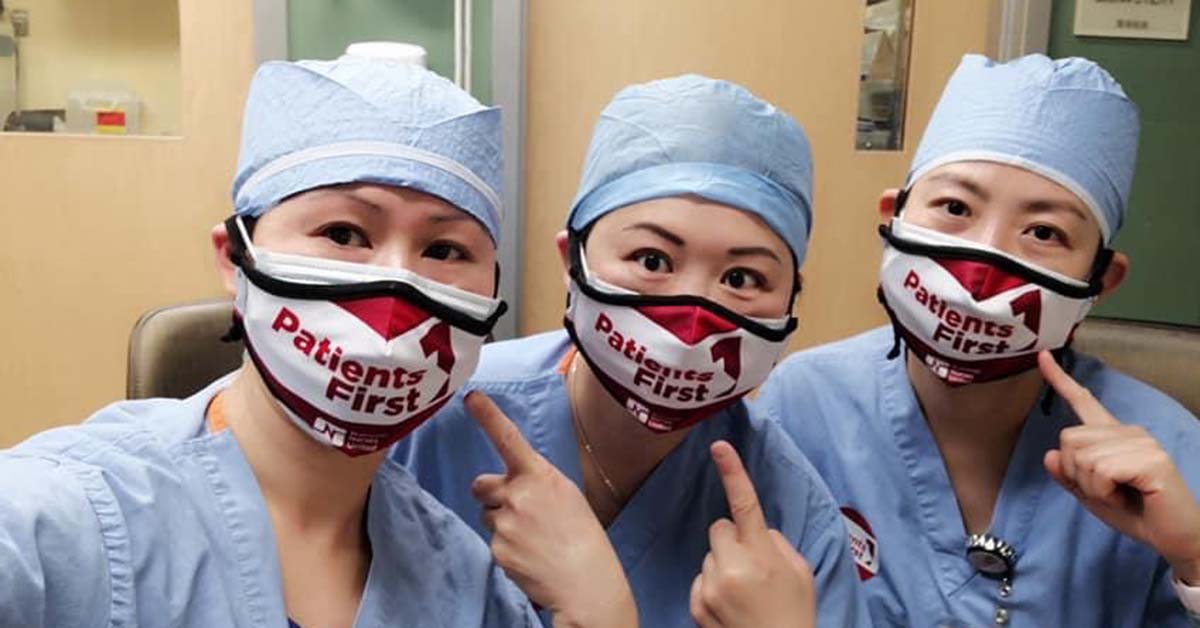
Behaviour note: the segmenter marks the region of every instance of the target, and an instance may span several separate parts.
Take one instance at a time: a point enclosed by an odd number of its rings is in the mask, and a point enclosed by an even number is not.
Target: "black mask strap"
[[[303,284],[282,280],[265,274],[257,269],[249,253],[248,233],[243,237],[238,225],[239,217],[235,215],[227,219],[225,223],[229,236],[231,261],[240,268],[250,282],[269,293],[286,298],[307,299],[336,299],[364,297],[386,294],[403,298],[452,325],[474,335],[489,336],[496,322],[507,309],[507,303],[501,302],[495,311],[485,320],[479,320],[443,304],[412,285],[397,280],[379,280],[356,284],[334,285],[317,285]],[[244,337],[244,330],[232,329],[223,337],[232,340]],[[499,288],[499,266],[497,262],[495,293]]]
[[[894,204],[893,213],[893,217],[899,217],[903,208],[904,208],[910,195],[910,188],[905,188],[901,189],[896,198]]]
[[[1107,247],[1102,246],[1094,258],[1086,280],[1089,285],[1088,290],[1093,294],[1098,294],[1103,288],[1102,282],[1103,276],[1110,265],[1114,255],[1114,251]],[[894,205],[893,216],[898,218],[906,205],[911,193],[911,188],[904,188],[897,195]],[[886,229],[890,235],[890,226],[881,225],[879,230],[885,238],[890,240],[887,234],[882,233]],[[1062,292],[1057,286],[1047,286]],[[1068,295],[1077,296],[1070,294],[1071,290],[1067,290]],[[910,252],[921,253],[915,250]]]
[[[235,343],[240,342],[245,339],[245,334],[241,319],[237,315],[235,311],[233,314],[231,325],[227,332],[219,340],[224,343]]]
[[[242,342],[245,338],[245,330],[240,317],[234,309],[230,327],[224,335],[219,338],[222,343],[235,343]],[[234,216],[226,221],[227,234],[231,243],[229,257],[231,262],[241,267],[244,251],[240,238],[235,238],[233,233],[229,233],[229,229],[237,227],[233,224]],[[248,236],[252,238],[258,218],[251,216],[243,216],[241,221]]]
[[[589,284],[583,270],[582,248],[579,244],[583,240],[572,235],[569,239],[570,276],[581,292],[590,298],[609,305],[633,307],[667,305],[699,306],[751,333],[768,341],[777,342],[785,339],[797,328],[798,322],[789,309],[787,316],[787,325],[781,328],[774,328],[752,319],[711,300],[697,295],[674,295],[662,296],[631,294],[615,294],[602,291]]]
[[[883,292],[882,287],[878,287],[876,292],[878,300],[885,310],[889,318],[893,332],[893,346],[887,355],[887,359],[892,360],[900,356],[901,348],[901,343],[902,337],[900,324],[892,308],[888,305]]]

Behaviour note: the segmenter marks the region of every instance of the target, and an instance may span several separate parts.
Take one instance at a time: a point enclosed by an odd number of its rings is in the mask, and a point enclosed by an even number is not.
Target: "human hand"
[[[465,399],[466,408],[484,431],[506,466],[505,474],[482,474],[472,483],[471,492],[483,507],[483,523],[492,532],[491,549],[495,560],[532,601],[552,612],[556,626],[637,626],[636,605],[621,566],[605,532],[578,487],[536,451],[507,416],[483,393],[471,392]]]
[[[1038,355],[1038,365],[1043,377],[1079,418],[1081,424],[1061,430],[1059,449],[1048,451],[1043,460],[1049,474],[1095,516],[1113,528],[1150,546],[1170,563],[1176,577],[1191,585],[1200,585],[1200,506],[1170,457],[1155,438],[1142,426],[1122,424],[1106,410],[1092,394],[1067,374],[1047,351]]]
[[[812,571],[806,561],[780,532],[768,528],[753,485],[733,447],[727,442],[719,441],[711,446],[711,452],[726,493],[732,519],[721,519],[709,526],[710,550],[704,561],[702,571],[694,580],[691,592],[690,610],[694,620],[703,628],[814,626],[816,597]]]

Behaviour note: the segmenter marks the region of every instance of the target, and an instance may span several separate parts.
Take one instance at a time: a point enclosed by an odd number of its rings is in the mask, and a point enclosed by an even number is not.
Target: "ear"
[[[881,223],[885,224],[889,222],[894,218],[897,200],[900,192],[900,188],[888,188],[881,195],[878,202],[878,210],[880,214]]]
[[[230,240],[225,224],[221,221],[211,230],[210,237],[214,251],[214,262],[222,281],[223,286],[229,295],[236,296],[235,273],[235,267],[231,259]]]
[[[570,243],[568,232],[567,230],[562,230],[555,235],[555,244],[559,253],[563,271],[563,278],[564,284],[569,286],[570,253],[569,249]]]
[[[795,316],[795,310],[796,304],[800,299],[803,293],[804,281],[804,275],[799,271],[797,271],[795,279],[798,289],[791,300],[789,309]]]
[[[1130,260],[1124,253],[1118,252],[1114,252],[1112,259],[1105,272],[1102,278],[1103,289],[1097,297],[1097,304],[1117,289],[1127,276],[1130,266]]]

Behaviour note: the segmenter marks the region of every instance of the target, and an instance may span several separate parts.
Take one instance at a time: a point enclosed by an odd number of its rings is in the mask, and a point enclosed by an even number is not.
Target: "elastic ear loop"
[[[893,209],[893,216],[898,217],[906,204],[910,194],[910,188],[903,188],[897,195]]]
[[[885,298],[882,285],[877,288],[877,299],[884,308],[888,316],[892,326],[893,336],[893,344],[886,357],[889,361],[895,359],[900,356],[901,350],[902,332],[896,314],[888,304]],[[897,195],[893,209],[893,217],[899,217],[909,197],[909,188],[903,188]]]
[[[231,314],[231,326],[227,331],[219,340],[224,343],[234,343],[243,341],[245,337],[245,333],[242,322],[235,309]],[[252,217],[245,216],[240,219],[244,226],[247,236],[252,238],[254,228],[257,222],[257,217]],[[231,250],[230,255],[230,260],[236,265],[240,265],[241,259],[245,252],[240,250]],[[250,243],[243,243],[247,245]]]

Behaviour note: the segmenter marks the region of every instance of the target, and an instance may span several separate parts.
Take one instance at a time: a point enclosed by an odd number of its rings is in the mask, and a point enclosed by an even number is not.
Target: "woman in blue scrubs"
[[[1179,404],[1148,386],[1068,347],[1072,333],[1092,304],[1117,288],[1128,269],[1128,258],[1109,249],[1125,216],[1134,169],[1138,131],[1137,109],[1110,75],[1091,61],[1030,56],[1002,64],[969,54],[951,78],[919,146],[904,191],[888,190],[880,200],[884,246],[879,293],[894,325],[796,354],[780,365],[756,399],[759,408],[783,424],[825,478],[845,513],[872,620],[875,626],[1183,626],[1197,603],[1200,574],[1200,423]]]
[[[749,415],[741,396],[762,382],[778,358],[795,323],[791,313],[811,224],[811,162],[807,138],[791,117],[737,85],[692,75],[635,85],[622,90],[602,112],[586,158],[580,188],[557,243],[570,289],[564,330],[486,346],[469,390],[485,394],[514,424],[530,448],[579,486],[605,530],[628,577],[643,626],[804,625],[814,591],[797,574],[806,570],[814,583],[818,626],[865,625],[843,523],[823,483],[777,425]],[[505,462],[470,416],[491,412],[480,394],[472,393],[397,447],[396,454],[426,488],[491,540],[498,557],[546,522],[529,506],[522,517],[508,516],[523,507],[501,488]],[[569,546],[523,542],[526,550],[573,559]],[[586,588],[587,581],[559,581],[559,587]]]
[[[236,295],[236,326],[246,341],[248,359],[242,368],[185,400],[153,399],[112,404],[79,426],[50,430],[0,453],[0,625],[26,628],[90,626],[522,626],[538,622],[525,596],[493,564],[487,547],[469,527],[422,490],[405,470],[386,458],[387,447],[441,407],[472,371],[482,340],[503,307],[495,300],[496,242],[499,233],[500,115],[424,69],[376,59],[345,57],[333,62],[267,63],[253,79],[246,111],[232,218],[212,231],[218,266],[227,289]]]

